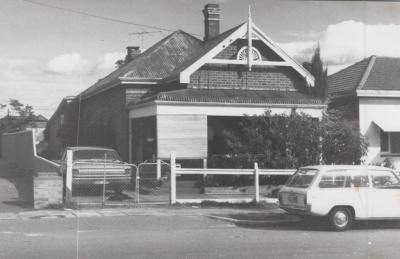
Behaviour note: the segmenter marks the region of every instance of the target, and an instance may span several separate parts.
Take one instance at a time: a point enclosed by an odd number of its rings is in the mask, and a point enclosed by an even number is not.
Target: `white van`
[[[392,170],[383,167],[369,166],[339,165],[334,165],[330,166],[310,166],[301,168],[289,179],[287,183],[278,193],[280,208],[281,208],[292,214],[308,216],[327,216],[330,224],[334,229],[339,231],[348,229],[354,220],[387,219],[400,219],[400,181],[398,177]]]

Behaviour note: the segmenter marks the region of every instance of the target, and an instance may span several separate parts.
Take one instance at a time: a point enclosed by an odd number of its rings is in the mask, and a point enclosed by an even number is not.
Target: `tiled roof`
[[[146,98],[134,103],[128,105],[132,105],[154,101],[188,102],[199,103],[215,102],[218,103],[243,104],[267,104],[300,105],[322,105],[322,100],[300,92],[296,91],[263,90],[243,90],[221,89],[181,89],[183,90],[178,90],[159,93],[151,97]]]
[[[371,58],[367,58],[352,65],[333,74],[328,77],[328,95],[333,96],[351,93],[355,93],[355,91],[359,84],[367,68]]]
[[[140,54],[127,64],[119,68],[81,93],[84,98],[90,96],[113,86],[113,84],[118,82],[119,78],[145,80],[151,79],[155,80],[172,79],[178,76],[180,72],[195,62],[198,58],[202,56],[217,45],[239,27],[243,24],[241,24],[205,42],[204,42],[181,30],[176,31],[160,41],[147,50]]]
[[[202,41],[183,31],[178,30],[163,39],[136,57],[128,63],[122,66],[81,93],[83,97],[91,95],[110,87],[114,83],[121,77],[132,79],[153,79],[155,80],[164,78],[169,76],[174,70],[188,59],[192,59],[195,54],[202,46]]]
[[[355,95],[357,90],[400,90],[400,58],[388,57],[380,57],[372,56],[354,64],[328,77],[328,94],[332,97],[350,94]]]
[[[365,82],[359,89],[366,90],[400,90],[400,58],[388,57],[376,57],[375,61],[371,70]]]

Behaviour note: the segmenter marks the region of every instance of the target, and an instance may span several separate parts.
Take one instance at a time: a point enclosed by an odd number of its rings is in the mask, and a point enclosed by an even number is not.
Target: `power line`
[[[143,28],[142,31],[129,33],[129,35],[133,35],[138,36],[140,37],[140,41],[141,43],[140,47],[143,48],[143,42],[144,36],[148,35],[151,36],[151,35],[156,33],[160,33],[164,32],[160,30],[156,31],[145,31]]]
[[[126,24],[131,25],[148,28],[165,31],[172,32],[176,31],[175,30],[156,26],[148,25],[126,21],[110,17],[103,16],[89,13],[72,9],[47,4],[30,0],[22,0],[25,2],[36,5],[59,10],[65,11],[77,14],[88,16],[90,17],[99,19],[113,22]],[[191,35],[202,36],[198,34],[197,34],[193,34]]]

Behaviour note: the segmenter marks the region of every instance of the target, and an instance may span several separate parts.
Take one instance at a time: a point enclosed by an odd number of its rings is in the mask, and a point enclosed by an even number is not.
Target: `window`
[[[394,172],[386,171],[375,171],[377,172],[372,172],[372,184],[374,188],[400,188],[400,182],[398,178],[392,173]]]
[[[400,132],[391,132],[390,135],[390,149],[391,153],[400,153]]]
[[[353,176],[352,183],[354,187],[369,187],[369,183],[368,176],[366,175],[355,175],[357,176]]]
[[[320,188],[342,188],[346,187],[347,188],[351,186],[350,184],[351,180],[350,176],[338,175],[325,175],[321,177],[321,179],[319,185]]]
[[[381,130],[380,135],[380,142],[381,152],[389,152],[389,133],[387,132],[385,132]]]
[[[381,152],[398,153],[400,153],[400,132],[387,132],[381,131],[380,134],[380,144]]]
[[[289,180],[287,186],[289,187],[308,188],[318,171],[319,170],[313,169],[299,169]]]

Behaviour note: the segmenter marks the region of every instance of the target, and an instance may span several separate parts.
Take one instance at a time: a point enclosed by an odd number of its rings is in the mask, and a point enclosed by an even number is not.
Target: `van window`
[[[372,184],[374,188],[400,188],[400,182],[398,178],[392,172],[388,171],[373,171],[371,172],[372,180]]]
[[[350,176],[338,175],[325,175],[321,177],[321,179],[319,185],[320,188],[346,188],[351,186],[350,184],[351,180]]]
[[[288,187],[307,188],[308,188],[312,181],[316,175],[318,171],[317,169],[300,169],[296,171],[296,172],[290,179],[287,184]]]
[[[357,175],[352,177],[352,182],[354,187],[369,187],[369,183],[368,176],[366,175]]]

